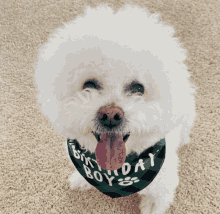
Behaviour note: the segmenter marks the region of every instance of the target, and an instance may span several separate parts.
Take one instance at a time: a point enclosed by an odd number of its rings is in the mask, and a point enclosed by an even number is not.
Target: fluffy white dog
[[[79,16],[73,21],[58,29],[45,45],[40,48],[39,57],[36,63],[35,81],[38,92],[38,100],[42,113],[48,118],[56,132],[66,137],[67,141],[65,143],[69,156],[76,168],[70,180],[72,188],[88,189],[94,186],[105,194],[113,198],[130,195],[137,192],[143,196],[140,205],[141,213],[163,214],[173,200],[175,190],[179,182],[178,175],[178,161],[177,150],[180,146],[189,141],[189,134],[195,118],[195,86],[189,82],[190,75],[184,62],[186,58],[186,52],[174,36],[174,29],[159,21],[159,15],[150,15],[146,9],[130,5],[126,5],[116,13],[109,6],[101,5],[96,8],[86,7],[85,16]]]

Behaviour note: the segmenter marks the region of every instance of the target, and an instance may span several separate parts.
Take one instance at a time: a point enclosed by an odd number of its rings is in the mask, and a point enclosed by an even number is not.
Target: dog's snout
[[[113,102],[112,104],[105,106],[101,107],[98,112],[98,119],[99,121],[103,126],[108,128],[111,129],[120,125],[124,116],[124,113],[122,109],[114,104]]]

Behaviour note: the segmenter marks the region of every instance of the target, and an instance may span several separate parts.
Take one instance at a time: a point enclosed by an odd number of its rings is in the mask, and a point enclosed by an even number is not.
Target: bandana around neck
[[[163,139],[158,142],[153,146],[149,148],[144,151],[139,155],[135,152],[132,151],[126,158],[125,162],[122,167],[116,170],[110,170],[102,169],[97,163],[95,153],[92,153],[84,148],[80,146],[79,142],[75,139],[73,140],[67,139],[68,150],[71,159],[76,168],[79,172],[89,183],[95,187],[100,191],[105,194],[113,198],[127,196],[140,191],[149,185],[154,179],[160,170],[163,164],[165,157],[166,150],[165,143],[165,139]]]

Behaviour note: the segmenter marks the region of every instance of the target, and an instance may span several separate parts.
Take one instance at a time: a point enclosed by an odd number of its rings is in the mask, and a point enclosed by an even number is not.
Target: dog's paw
[[[142,195],[141,195],[142,197],[141,202],[139,206],[140,210],[141,210],[141,214],[153,214],[153,210],[155,205],[153,200],[150,196]]]
[[[92,188],[92,185],[87,182],[88,181],[84,182],[78,182],[80,181],[76,182],[71,182],[70,187],[71,189],[80,188],[80,190],[88,190]]]
[[[80,173],[76,170],[72,175],[70,179],[69,178],[70,184],[70,188],[73,189],[77,188],[81,188],[81,190],[87,190],[93,187],[93,186],[84,179]]]
[[[140,210],[141,210],[141,214],[164,214],[169,207],[173,200],[173,192],[169,193],[171,194],[166,195],[166,198],[158,196],[156,199],[149,195],[147,195],[141,194],[141,202],[139,206]]]

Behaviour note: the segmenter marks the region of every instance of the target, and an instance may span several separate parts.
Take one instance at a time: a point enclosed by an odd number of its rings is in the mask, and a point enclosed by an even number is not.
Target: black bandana
[[[68,150],[71,159],[73,163],[79,172],[88,182],[99,190],[103,193],[113,198],[116,198],[130,195],[139,191],[140,191],[149,185],[157,175],[163,164],[165,157],[166,148],[165,147],[165,139],[161,140],[151,147],[142,152],[138,157],[137,153],[132,151],[126,158],[125,162],[121,168],[116,170],[110,170],[102,169],[97,163],[95,154],[85,150],[85,148],[82,148],[79,143],[76,139],[73,140],[67,139]]]

